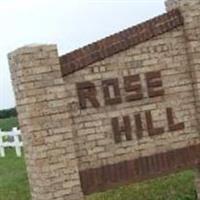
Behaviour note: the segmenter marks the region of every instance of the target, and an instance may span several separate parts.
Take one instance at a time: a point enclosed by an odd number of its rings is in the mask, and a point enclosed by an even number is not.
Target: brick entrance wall
[[[200,141],[199,133],[200,117],[200,57],[199,53],[200,43],[200,0],[168,0],[166,4],[168,12],[146,22],[120,32],[75,51],[59,57],[55,45],[43,45],[23,47],[9,54],[9,60],[14,89],[16,96],[20,124],[22,131],[29,177],[33,200],[49,199],[56,200],[82,200],[86,194],[101,191],[120,185],[142,180],[188,168],[196,167],[199,163]]]

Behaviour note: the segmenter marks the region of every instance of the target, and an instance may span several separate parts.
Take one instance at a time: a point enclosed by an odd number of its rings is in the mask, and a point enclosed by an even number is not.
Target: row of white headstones
[[[0,157],[4,157],[6,156],[6,152],[5,149],[8,148],[14,148],[18,157],[21,157],[22,153],[23,142],[21,140],[21,131],[15,127],[10,131],[6,131],[6,132],[0,130]]]

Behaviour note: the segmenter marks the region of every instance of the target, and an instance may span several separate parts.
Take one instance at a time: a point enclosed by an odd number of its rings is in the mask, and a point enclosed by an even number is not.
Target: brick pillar
[[[32,196],[32,200],[79,200],[83,199],[82,191],[81,189],[78,169],[73,140],[71,121],[68,110],[68,100],[61,74],[58,54],[56,45],[40,45],[36,46],[27,46],[19,49],[9,54],[9,60],[10,68],[15,94],[20,126],[24,143],[25,155]]]
[[[180,10],[184,19],[184,24],[185,40],[186,48],[188,55],[188,67],[191,72],[191,76],[193,83],[194,92],[196,108],[196,113],[199,130],[200,132],[200,0],[167,0],[166,3],[166,7],[168,11],[177,8]],[[200,173],[197,174],[196,182],[198,197],[199,200],[200,200]]]
[[[194,86],[194,91],[196,100],[197,118],[200,126],[200,0],[169,0],[167,1],[166,2],[167,11],[177,8],[180,10],[184,19],[184,27],[185,35],[186,47],[188,55],[188,68],[190,69],[193,82]]]

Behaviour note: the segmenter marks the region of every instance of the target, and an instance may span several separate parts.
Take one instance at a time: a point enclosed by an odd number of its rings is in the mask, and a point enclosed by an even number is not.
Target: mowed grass
[[[6,157],[4,158],[0,158],[0,200],[30,200],[30,196],[29,187],[26,170],[24,160],[24,158],[17,158],[15,152],[12,150],[8,149],[6,152]]]
[[[30,194],[28,181],[25,164],[24,159],[24,157],[18,158],[16,156],[15,151],[10,149],[6,149],[6,157],[4,158],[0,157],[0,200],[30,200]],[[18,123],[17,118],[13,117],[6,119],[0,119],[0,129],[4,131],[9,131],[14,127],[18,127]]]
[[[195,171],[186,171],[183,172],[149,181],[124,187],[120,187],[113,190],[110,190],[104,193],[94,194],[87,197],[87,200],[196,200],[196,194],[195,190],[194,181]],[[17,158],[14,151],[9,148],[6,152],[6,158],[0,158],[0,200],[30,200],[30,193],[26,170],[24,159],[25,157]],[[0,128],[5,131],[10,130],[18,125],[16,118],[10,118],[5,120],[0,120]]]
[[[159,178],[154,180],[128,186],[124,187],[120,187],[114,190],[108,191],[109,192],[98,194],[92,195],[86,200],[197,200],[195,188],[194,184],[194,180],[195,172],[193,171],[187,171],[179,173],[165,177]]]
[[[3,131],[9,131],[14,127],[18,127],[18,121],[16,117],[9,117],[11,118],[4,119],[0,119],[0,129]]]

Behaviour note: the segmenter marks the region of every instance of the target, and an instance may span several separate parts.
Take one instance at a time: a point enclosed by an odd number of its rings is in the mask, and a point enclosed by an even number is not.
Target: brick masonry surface
[[[64,55],[60,57],[60,61],[63,75],[67,75],[83,68],[90,64],[94,63],[107,57],[109,57],[119,52],[127,49],[133,46],[150,39],[156,36],[164,33],[171,30],[180,25],[183,25],[183,19],[179,11],[175,9],[174,10],[145,22],[127,29],[94,43],[77,50],[68,54]]]
[[[200,145],[195,145],[193,146],[187,147],[171,151],[164,153],[155,154],[150,156],[142,157],[134,160],[130,160],[104,166],[98,168],[94,168],[86,170],[80,172],[80,175],[83,191],[86,194],[95,193],[93,192],[103,191],[110,187],[114,187],[120,183],[125,185],[133,182],[145,180],[151,178],[155,178],[156,176],[160,176],[165,175],[171,172],[175,172],[181,169],[181,170],[191,168],[197,166],[200,160],[198,156],[200,152]]]
[[[183,26],[157,37],[147,42],[108,58],[104,60],[89,66],[85,69],[65,77],[66,87],[69,91],[71,98],[71,110],[73,122],[74,140],[80,171],[97,167],[115,164],[122,161],[138,159],[140,157],[144,157],[159,153],[186,147],[200,143],[199,133],[197,129],[196,109],[194,104],[195,100],[194,95],[191,77],[188,67],[187,54],[183,34]],[[97,109],[87,101],[87,109],[80,109],[77,93],[76,83],[83,83],[87,81],[94,83],[97,93],[100,105]],[[137,74],[141,75],[141,82],[144,99],[127,102],[124,97],[127,95],[124,88],[123,77]],[[113,133],[111,119],[116,117],[120,120],[124,116],[129,116],[131,122],[132,131],[131,129],[132,140],[128,141],[124,138],[122,138],[123,142],[116,144]],[[122,103],[117,103],[113,105],[105,105],[105,100],[103,92],[102,80],[107,80],[113,78],[118,80],[122,99]],[[145,72],[159,71],[161,73],[164,95],[151,98],[148,97],[145,79]],[[162,127],[165,129],[162,134],[150,137],[148,133],[147,123],[145,117],[145,111],[151,111],[153,116],[153,122],[155,127]],[[166,112],[168,107],[173,109],[176,116],[174,116],[176,123],[180,122],[184,122],[185,128],[177,131],[169,131]],[[137,140],[134,115],[141,114],[143,137]],[[124,122],[120,121],[121,127]],[[126,135],[122,133],[122,137]]]
[[[200,119],[200,0],[167,0],[166,5],[168,12],[146,22],[115,34],[85,47],[59,57],[55,45],[40,45],[23,47],[8,55],[19,116],[19,120],[25,146],[25,154],[33,200],[81,200],[86,195],[117,186],[143,180],[189,168],[197,167],[199,163],[200,143],[199,131]],[[200,190],[198,177],[197,179],[197,191]]]

